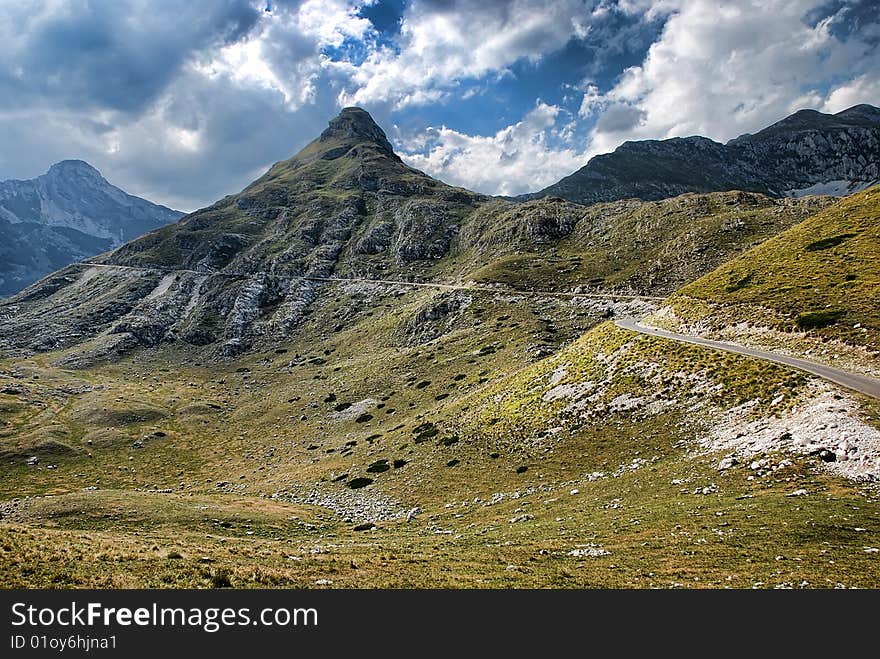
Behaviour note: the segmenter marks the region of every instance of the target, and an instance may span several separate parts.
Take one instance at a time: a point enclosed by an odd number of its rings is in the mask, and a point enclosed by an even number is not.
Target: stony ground
[[[0,554],[0,584],[54,587],[877,587],[880,540],[880,498],[876,485],[852,470],[875,448],[880,407],[776,366],[630,334],[574,302],[497,294],[473,295],[467,305],[448,305],[448,296],[431,291],[407,292],[343,288],[315,311],[301,341],[221,363],[205,363],[197,350],[137,352],[119,362],[77,371],[58,368],[66,352],[0,362]],[[347,318],[344,331],[328,332],[340,318]]]

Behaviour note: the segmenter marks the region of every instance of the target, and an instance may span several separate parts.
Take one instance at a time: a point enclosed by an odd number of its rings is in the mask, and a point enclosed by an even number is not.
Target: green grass
[[[431,316],[451,294],[428,290],[334,284],[325,287],[294,336],[231,360],[213,364],[197,346],[177,345],[131,352],[116,361],[73,372],[56,365],[76,349],[0,361],[0,384],[17,392],[0,394],[0,581],[3,587],[314,587],[324,579],[339,587],[629,587],[874,586],[880,581],[874,557],[864,547],[880,547],[880,508],[876,490],[833,477],[809,456],[760,478],[744,465],[719,473],[719,455],[696,454],[694,439],[729,407],[753,401],[755,418],[783,412],[804,390],[805,377],[772,364],[628,333],[568,299],[517,296],[514,292],[472,291],[447,315]],[[524,286],[568,286],[593,274],[611,280],[615,261],[636,271],[653,258],[677,263],[697,246],[713,244],[712,259],[725,257],[720,240],[691,239],[686,227],[693,220],[707,239],[720,222],[733,235],[742,217],[748,229],[737,250],[817,202],[778,202],[734,194],[684,199],[643,216],[642,204],[621,210],[625,231],[606,237],[600,212],[542,254],[511,250],[535,234],[512,214],[485,243],[467,243],[464,228],[454,254],[413,271],[422,276],[465,276],[489,253],[485,276]],[[358,518],[295,496],[313,489],[325,497],[363,496],[404,512],[419,508],[411,519],[377,520],[373,531],[354,531]],[[680,237],[663,253],[639,252],[639,245],[672,226]],[[530,222],[543,226],[564,209],[551,202],[527,207]],[[316,208],[333,209],[344,196],[331,187],[314,193]],[[615,247],[595,262],[578,251],[593,239]],[[231,228],[246,220],[221,204],[212,211]],[[54,438],[71,449],[63,453],[38,453],[41,443]],[[828,254],[859,242],[856,236],[811,254]],[[348,485],[366,476],[374,483],[354,491]],[[575,393],[554,398],[547,393],[560,386]],[[864,403],[865,416],[877,419],[880,409]],[[803,488],[806,497],[785,496]],[[665,207],[675,218],[656,215]],[[769,407],[780,393],[784,404]]]
[[[549,428],[555,428],[564,435],[582,432],[594,432],[595,427],[615,419],[626,420],[632,411],[615,412],[613,401],[622,395],[641,399],[642,407],[667,411],[671,418],[683,412],[689,397],[700,400],[705,407],[725,409],[750,401],[759,401],[753,411],[756,415],[769,413],[769,401],[782,394],[790,404],[796,399],[806,381],[805,377],[774,364],[631,333],[606,322],[554,356],[524,369],[477,392],[466,401],[467,411],[461,433],[488,437],[495,441],[528,440],[530,444],[541,446]]]
[[[699,195],[690,194],[655,202],[628,200],[583,207],[567,202],[547,200],[529,202],[512,210],[490,205],[475,214],[462,232],[460,246],[466,257],[471,249],[477,253],[482,264],[470,275],[477,281],[504,283],[519,288],[547,289],[591,285],[595,287],[633,289],[648,293],[669,293],[828,205],[831,200],[817,197],[794,200],[775,200],[756,193],[725,192]],[[557,235],[551,240],[536,241],[535,235]]]
[[[880,187],[875,187],[843,199],[731,261],[684,288],[670,299],[670,303],[686,322],[695,322],[707,316],[711,324],[713,315],[728,325],[738,322],[762,324],[781,330],[803,329],[822,338],[837,339],[850,344],[875,349],[880,345],[880,306],[876,301],[880,288]]]

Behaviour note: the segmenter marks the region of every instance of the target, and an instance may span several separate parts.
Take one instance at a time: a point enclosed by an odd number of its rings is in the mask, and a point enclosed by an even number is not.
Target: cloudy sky
[[[83,158],[98,167],[110,181],[131,192],[183,210],[193,210],[240,189],[276,161],[287,158],[317,135],[342,106],[359,105],[372,112],[406,162],[446,181],[488,193],[513,194],[539,189],[582,166],[594,154],[610,151],[625,140],[701,134],[723,141],[759,129],[804,106],[834,113],[857,103],[880,104],[880,17],[875,0],[710,1],[706,0],[179,0],[20,0],[0,2],[0,179],[34,177],[62,158]]]

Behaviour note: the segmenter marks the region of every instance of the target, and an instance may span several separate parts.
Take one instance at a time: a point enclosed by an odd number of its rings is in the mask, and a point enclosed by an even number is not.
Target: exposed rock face
[[[70,367],[113,357],[135,348],[177,342],[206,347],[207,358],[223,358],[272,344],[295,334],[325,294],[328,278],[463,282],[474,279],[526,288],[572,287],[565,282],[660,293],[705,273],[727,255],[748,248],[754,238],[788,226],[817,202],[731,192],[664,202],[624,201],[588,208],[556,197],[516,203],[448,186],[406,165],[394,154],[384,133],[362,109],[346,108],[319,137],[291,159],[279,163],[242,191],[96,258],[95,266],[69,266],[0,304],[0,350],[14,353],[63,349],[78,345],[79,355],[65,357]],[[469,305],[467,294],[442,295],[400,328],[399,339],[411,345],[444,334]],[[722,215],[729,228],[721,238],[715,225]],[[563,263],[560,250],[577,255]],[[507,260],[497,272],[492,263]],[[343,323],[337,318],[325,331]],[[708,152],[717,148],[704,140]]]
[[[44,275],[68,264],[116,247],[145,233],[181,218],[181,213],[128,194],[109,183],[90,164],[77,160],[66,160],[53,165],[46,174],[31,180],[12,180],[0,182],[0,295],[8,295],[18,291]]]
[[[154,346],[162,342],[182,341],[197,345],[211,345],[215,355],[233,355],[248,350],[257,342],[282,338],[294,332],[325,284],[310,278],[345,277],[426,278],[425,270],[450,252],[461,222],[489,198],[447,186],[404,164],[394,153],[382,129],[360,108],[346,108],[315,141],[289,160],[278,163],[245,190],[126,245],[101,259],[109,268],[72,266],[9,301],[0,312],[0,323],[6,330],[0,347],[19,350],[50,350],[99,339],[99,356],[136,346]]]
[[[389,154],[393,154],[393,149],[384,132],[373,120],[369,113],[358,107],[344,108],[337,117],[333,119],[319,138],[319,142],[331,142],[335,140],[365,142],[371,143],[384,150]],[[333,159],[326,156],[335,154],[329,152],[324,155],[324,159]],[[340,150],[339,155],[343,155],[345,151]]]
[[[611,154],[596,156],[582,169],[541,191],[522,198],[554,196],[585,204],[628,198],[655,200],[690,192],[707,192],[739,189],[779,196],[798,196],[804,194],[846,194],[864,189],[880,179],[880,109],[867,105],[859,105],[834,115],[808,110],[802,110],[753,135],[743,135],[723,145],[703,137],[626,142]]]

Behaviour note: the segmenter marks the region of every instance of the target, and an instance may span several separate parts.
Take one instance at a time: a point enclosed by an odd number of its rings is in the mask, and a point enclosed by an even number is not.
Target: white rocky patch
[[[183,312],[178,323],[180,323],[188,319],[199,303],[201,298],[201,286],[207,278],[207,276],[200,276],[193,283],[191,295]]]
[[[328,415],[332,418],[343,420],[351,420],[360,416],[379,403],[376,399],[368,398],[354,403],[350,407],[338,412],[333,412]]]
[[[146,299],[151,300],[159,297],[165,294],[176,280],[176,274],[168,274],[161,279],[156,288],[147,295]]]
[[[642,396],[633,396],[629,393],[624,393],[615,397],[609,402],[607,407],[610,412],[624,412],[636,409],[641,407],[651,400],[650,398]]]
[[[861,181],[839,180],[832,180],[825,182],[819,182],[807,187],[796,189],[791,189],[783,191],[784,196],[793,197],[797,198],[812,195],[821,195],[844,196],[864,190],[877,183],[877,181]]]
[[[100,270],[98,267],[91,267],[84,271],[78,280],[73,284],[72,289],[79,289],[99,274]]]
[[[591,381],[584,381],[562,384],[558,384],[547,391],[543,394],[542,399],[546,402],[551,402],[561,399],[580,399],[589,393],[596,387],[596,383]]]
[[[597,557],[610,555],[609,551],[594,544],[587,545],[581,545],[567,552],[567,555],[578,558],[591,557]]]
[[[549,383],[549,386],[554,387],[560,383],[568,375],[567,366],[558,366],[554,371],[551,376]]]
[[[778,417],[754,419],[751,414],[752,402],[727,410],[705,435],[698,438],[699,445],[708,452],[727,451],[743,458],[774,452],[819,455],[828,471],[848,478],[860,480],[874,480],[880,478],[880,431],[858,419],[859,405],[854,399],[823,382],[815,381],[810,385],[810,392],[801,402]]]
[[[376,491],[366,490],[332,489],[323,483],[317,483],[311,487],[304,484],[291,484],[286,490],[273,493],[269,498],[275,500],[288,501],[296,503],[319,506],[329,509],[348,522],[370,522],[396,520],[414,516],[419,510],[404,507],[398,500]]]

